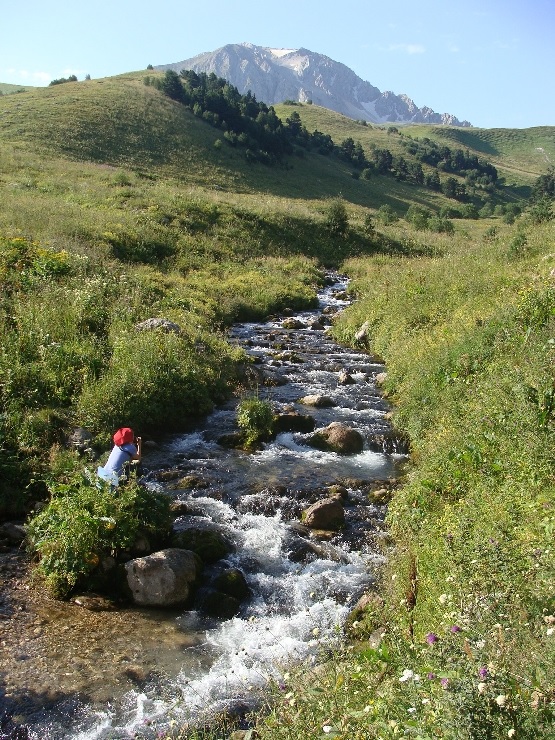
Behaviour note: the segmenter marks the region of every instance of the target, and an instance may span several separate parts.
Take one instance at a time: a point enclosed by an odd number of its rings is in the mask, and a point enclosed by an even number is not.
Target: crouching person
[[[131,462],[140,462],[142,455],[142,441],[140,437],[135,438],[134,431],[130,428],[119,428],[113,436],[114,446],[104,467],[99,466],[97,470],[97,474],[99,478],[109,483],[114,490],[122,480],[127,480]]]

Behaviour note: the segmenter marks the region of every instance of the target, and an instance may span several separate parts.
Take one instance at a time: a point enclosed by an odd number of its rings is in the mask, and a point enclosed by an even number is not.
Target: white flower
[[[410,669],[404,669],[403,673],[399,679],[399,682],[405,682],[414,677],[414,672]]]
[[[475,647],[479,649],[483,649],[485,646],[485,640],[479,640],[475,642]]]
[[[323,732],[326,733],[326,734],[331,732],[333,728],[332,727],[331,725],[324,725],[322,728]]]
[[[438,600],[441,604],[445,604],[447,602],[448,598],[447,594],[444,593],[439,596]]]
[[[422,704],[426,704],[430,703],[430,699],[428,698],[423,698],[421,701]]]
[[[498,695],[495,700],[495,701],[499,707],[504,707],[506,703],[507,699],[507,695]]]
[[[486,683],[482,682],[480,682],[477,687],[480,694],[482,694],[485,692],[486,688]]]
[[[510,739],[511,738],[516,734],[516,730],[513,728],[512,728],[508,730],[507,735]]]
[[[550,636],[554,634],[555,632],[555,628],[551,627],[546,630],[547,637],[548,636]]]
[[[318,627],[317,627],[312,630],[312,634],[317,637],[320,633],[320,631]]]
[[[408,713],[414,713],[416,712],[416,708],[415,707],[411,707],[407,709]]]

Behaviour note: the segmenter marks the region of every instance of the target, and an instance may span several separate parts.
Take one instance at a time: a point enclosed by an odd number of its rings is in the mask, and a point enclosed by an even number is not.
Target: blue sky
[[[420,107],[425,105],[440,113],[448,112],[479,127],[523,128],[555,124],[555,0],[378,0],[281,0],[275,4],[258,0],[211,0],[192,3],[187,0],[97,0],[87,3],[69,3],[65,0],[27,0],[22,7],[13,2],[1,12],[0,82],[31,85],[47,85],[52,79],[69,76],[98,78],[146,68],[149,63],[153,65],[178,62],[229,43],[250,42],[257,45],[284,48],[304,47],[343,63],[379,89],[407,94]]]

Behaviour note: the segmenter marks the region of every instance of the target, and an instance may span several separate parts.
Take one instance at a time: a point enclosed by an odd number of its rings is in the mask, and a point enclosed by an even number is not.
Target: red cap
[[[130,428],[120,428],[114,433],[113,438],[114,443],[118,446],[121,446],[125,444],[132,443],[134,440],[134,431]]]

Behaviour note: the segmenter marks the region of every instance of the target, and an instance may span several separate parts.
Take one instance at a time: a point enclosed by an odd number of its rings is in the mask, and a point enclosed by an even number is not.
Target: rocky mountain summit
[[[155,66],[156,70],[192,70],[198,73],[213,73],[229,82],[244,95],[250,90],[258,100],[270,105],[289,100],[312,103],[335,111],[355,120],[363,120],[378,124],[389,123],[424,123],[468,127],[472,125],[467,121],[460,121],[453,115],[448,113],[438,114],[428,107],[419,108],[407,95],[397,95],[390,91],[382,92],[376,87],[360,78],[348,67],[327,57],[304,48],[296,49],[267,48],[247,43],[227,45],[212,52],[203,53],[185,61]]]

